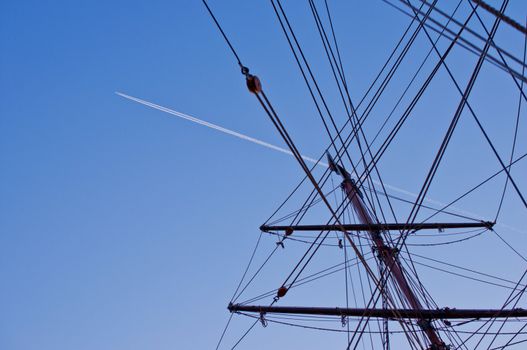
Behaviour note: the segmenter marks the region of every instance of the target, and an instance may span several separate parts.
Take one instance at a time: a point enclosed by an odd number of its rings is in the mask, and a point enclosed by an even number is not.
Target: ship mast
[[[518,317],[527,317],[527,311],[522,309],[508,310],[458,310],[454,309],[428,310],[424,308],[405,276],[403,268],[398,258],[398,249],[389,245],[383,238],[383,233],[388,230],[400,229],[401,230],[435,229],[462,227],[479,227],[492,228],[494,223],[490,222],[462,223],[414,223],[400,224],[396,223],[382,224],[376,221],[372,216],[363,200],[362,193],[353,179],[343,166],[337,164],[328,153],[328,163],[331,170],[342,177],[341,187],[358,217],[359,224],[349,225],[308,225],[291,227],[287,226],[261,226],[262,231],[284,230],[290,234],[295,230],[304,231],[327,230],[339,230],[346,229],[368,231],[372,244],[373,250],[377,252],[377,257],[382,265],[386,267],[386,272],[393,280],[401,292],[405,304],[410,305],[408,309],[381,310],[377,309],[359,309],[295,307],[257,306],[230,304],[228,308],[232,312],[258,312],[263,315],[268,312],[277,313],[353,316],[391,318],[395,315],[399,318],[408,318],[417,320],[417,324],[430,342],[429,350],[445,350],[449,348],[442,340],[437,331],[432,324],[431,319],[438,319],[476,317],[510,317],[513,313]]]
[[[377,257],[381,264],[385,266],[387,275],[391,277],[401,292],[404,301],[410,307],[405,309],[394,309],[390,310],[380,309],[323,308],[319,307],[288,307],[229,304],[228,309],[232,312],[256,312],[262,315],[266,313],[276,313],[322,315],[369,317],[375,317],[388,319],[401,318],[414,319],[431,344],[428,350],[446,350],[450,348],[445,344],[432,324],[431,319],[486,318],[527,317],[527,310],[521,309],[502,310],[452,309],[448,308],[431,310],[424,308],[405,276],[403,268],[398,257],[398,249],[389,245],[383,238],[383,233],[388,230],[400,229],[405,230],[433,229],[471,227],[483,227],[491,229],[495,223],[489,222],[459,223],[411,223],[403,224],[393,223],[383,224],[376,221],[372,216],[363,200],[362,193],[345,168],[337,164],[328,154],[328,161],[330,169],[342,177],[341,187],[345,193],[358,218],[359,224],[345,225],[264,226],[260,226],[262,231],[286,231],[289,235],[294,231],[346,230],[365,231],[369,233],[373,250],[377,252]]]
[[[390,246],[384,240],[380,229],[374,228],[368,230],[372,243],[372,247],[377,253],[378,260],[387,268],[388,275],[391,276],[401,291],[404,298],[410,306],[412,310],[417,311],[423,310],[421,303],[410,286],[403,272],[403,269],[397,257],[398,249]],[[335,163],[328,153],[328,161],[331,170],[340,175],[343,179],[341,186],[357,215],[358,221],[365,225],[373,225],[377,224],[370,214],[367,207],[362,198],[362,195],[355,182],[347,171],[341,166]],[[447,348],[437,333],[430,320],[419,316],[417,324],[426,335],[432,345],[431,349],[438,350],[442,350]]]

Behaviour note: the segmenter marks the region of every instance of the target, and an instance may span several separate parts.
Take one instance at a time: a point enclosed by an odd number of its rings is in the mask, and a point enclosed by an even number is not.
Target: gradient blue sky
[[[0,348],[8,350],[111,349],[213,349],[228,315],[226,306],[244,268],[261,224],[303,175],[292,158],[132,103],[114,94],[118,90],[282,146],[278,136],[252,96],[246,90],[235,62],[200,1],[14,1],[0,4],[0,167]],[[317,157],[328,144],[269,2],[213,1],[209,2],[245,62],[259,76],[304,154]],[[382,2],[334,2],[335,19],[352,93],[356,99],[364,92],[409,20]],[[447,112],[450,116],[459,100],[445,78],[438,83],[418,114],[425,116],[409,128],[381,167],[388,183],[413,191],[418,190],[433,153],[420,153],[420,145],[428,143],[432,151],[446,125],[420,132]],[[453,150],[442,179],[431,191],[432,197],[445,202],[468,185],[499,168],[467,117],[465,136],[454,139]],[[473,97],[494,136],[505,155],[510,146],[511,128],[518,96],[509,76],[486,64],[480,85],[494,87],[475,91]],[[325,88],[332,85],[328,69],[306,3],[288,3],[291,18],[302,33],[301,38]],[[493,216],[498,190],[489,188],[460,207],[485,216]],[[525,232],[525,212],[510,191],[503,221]],[[458,49],[450,60],[464,82],[477,58]],[[520,57],[524,38],[505,26],[498,34],[498,41]],[[241,348],[259,349],[257,342],[263,338],[280,345],[281,340],[261,330]],[[515,1],[507,12],[518,21],[525,17],[526,5]],[[262,290],[275,288],[288,268],[281,267],[263,281],[273,281]],[[314,341],[302,333],[291,331],[294,349]],[[525,163],[516,172],[525,193]],[[246,324],[242,321],[234,325],[232,340],[243,331]],[[505,231],[509,240],[526,239],[517,232]],[[335,89],[327,93],[334,106],[338,101]],[[517,154],[525,153],[527,147],[523,136]],[[503,266],[488,262],[487,269],[505,270]],[[280,260],[290,264],[297,258],[286,255]],[[496,240],[480,244],[487,249],[497,244]],[[267,251],[274,246],[272,238],[265,241]],[[445,292],[438,298],[460,297]],[[416,47],[427,48],[424,38]],[[424,55],[416,51],[415,63]],[[412,72],[411,62],[402,72]],[[463,163],[467,169],[451,170]]]

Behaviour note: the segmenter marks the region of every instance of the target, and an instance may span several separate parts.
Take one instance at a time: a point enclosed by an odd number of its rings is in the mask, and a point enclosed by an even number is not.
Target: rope
[[[228,38],[216,18],[206,1],[207,0],[202,0],[202,1],[211,17],[219,30],[221,33],[225,41],[228,45],[231,51],[235,57],[239,66],[240,66],[242,73],[245,74],[249,72],[248,68],[243,65],[239,56]]]
[[[519,121],[522,104],[522,97],[520,93],[517,110],[514,135],[512,145],[511,153],[509,161],[509,165],[512,163],[515,151],[517,138],[518,134],[519,125]],[[496,222],[499,216],[504,200],[507,187],[509,180],[507,177],[506,179],[498,208],[495,217],[494,221]],[[523,60],[524,64],[526,60],[527,48],[527,34],[524,41]],[[522,79],[520,86],[520,90],[523,91],[524,82]],[[525,66],[522,66],[522,76],[525,71]]]
[[[484,9],[495,16],[499,19],[510,25],[514,28],[523,33],[527,36],[527,28],[523,26],[511,18],[507,16],[501,11],[498,10],[481,0],[470,0],[473,2],[480,6],[480,7]]]

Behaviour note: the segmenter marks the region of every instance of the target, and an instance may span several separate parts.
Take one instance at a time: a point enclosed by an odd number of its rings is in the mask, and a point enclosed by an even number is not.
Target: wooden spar
[[[397,250],[385,243],[382,234],[382,230],[370,230],[368,231],[371,238],[373,248],[377,250],[379,259],[387,268],[388,274],[399,288],[404,299],[412,309],[418,321],[417,324],[426,335],[430,342],[434,350],[444,350],[448,349],[431,323],[429,318],[424,317],[419,313],[424,310],[420,301],[407,280],[402,267],[397,256]],[[366,205],[362,199],[362,195],[359,189],[350,175],[343,167],[335,163],[328,153],[328,162],[331,170],[342,176],[343,180],[341,186],[357,215],[358,221],[364,225],[372,227],[379,224],[370,214]],[[391,310],[392,316],[394,311]],[[348,235],[345,236],[350,239]]]
[[[406,223],[358,224],[326,225],[303,225],[281,226],[276,226],[262,225],[259,229],[265,232],[276,231],[284,231],[288,230],[297,231],[342,231],[342,229],[349,231],[371,231],[410,230],[412,231],[428,229],[438,229],[473,228],[485,228],[490,229],[494,226],[494,222],[472,222],[470,223]]]
[[[522,308],[510,309],[452,309],[448,308],[431,310],[423,309],[419,310],[409,309],[369,309],[357,308],[303,307],[281,306],[264,306],[250,305],[230,304],[228,307],[229,311],[234,312],[276,313],[285,314],[319,315],[332,316],[337,316],[366,317],[396,319],[398,318],[409,319],[469,319],[474,318],[478,319],[483,318],[506,318],[511,317],[518,318],[527,317],[527,310]]]

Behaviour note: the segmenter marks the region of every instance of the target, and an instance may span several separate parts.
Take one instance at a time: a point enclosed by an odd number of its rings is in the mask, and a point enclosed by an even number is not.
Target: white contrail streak
[[[147,101],[122,93],[116,92],[117,95],[150,107],[176,116],[193,122],[239,138],[265,147],[271,149],[294,156],[292,152],[286,149],[266,142],[234,131],[220,126],[191,116]],[[300,156],[307,161],[324,167],[328,167],[327,163],[316,161],[318,160],[302,155]]]
[[[158,110],[178,117],[236,137],[265,147],[277,151],[293,156],[292,152],[286,149],[266,142],[237,132],[203,120],[194,117],[141,99],[119,92],[114,92],[119,96]],[[419,196],[414,193],[395,186],[384,183],[384,186],[394,191],[415,198]],[[478,219],[483,220],[481,216],[477,214],[465,211],[461,209],[451,206],[450,209],[459,214],[473,217]],[[320,162],[313,158],[301,155],[302,158],[307,161],[322,167],[328,167],[327,163],[320,161]],[[425,201],[442,207],[447,204],[429,198],[425,198]],[[499,225],[505,228],[521,233],[526,233],[523,231],[502,223],[498,224]],[[379,182],[374,180],[375,184],[380,184]]]

